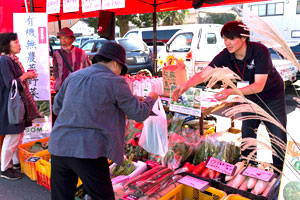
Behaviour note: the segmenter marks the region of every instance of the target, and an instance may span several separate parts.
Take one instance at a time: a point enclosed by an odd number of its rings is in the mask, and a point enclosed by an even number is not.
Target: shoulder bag
[[[14,79],[13,79],[9,94],[8,103],[8,118],[9,124],[20,124],[24,122],[25,110],[24,103],[18,91],[17,81]]]
[[[66,64],[68,68],[71,73],[73,72],[73,70],[70,65],[67,61],[66,59],[62,54],[60,50],[58,50],[58,51],[62,58],[64,63]]]

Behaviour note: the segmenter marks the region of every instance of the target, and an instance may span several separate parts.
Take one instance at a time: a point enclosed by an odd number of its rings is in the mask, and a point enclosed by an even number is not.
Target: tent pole
[[[153,5],[154,9],[153,16],[153,63],[154,61],[153,65],[154,71],[153,69],[154,75],[157,75],[157,34],[156,27],[157,23],[156,18],[156,13],[157,7],[156,0],[154,0],[154,4]]]
[[[62,29],[61,24],[61,22],[59,18],[59,14],[57,13],[58,27],[59,31]]]
[[[34,12],[34,7],[33,0],[30,0],[30,12]]]

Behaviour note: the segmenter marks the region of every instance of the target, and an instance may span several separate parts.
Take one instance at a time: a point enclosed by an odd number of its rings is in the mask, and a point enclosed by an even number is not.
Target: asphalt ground
[[[50,200],[50,193],[47,189],[40,185],[38,185],[36,181],[33,181],[26,176],[27,175],[22,174],[22,179],[14,181],[3,179],[5,178],[0,178],[0,200]],[[297,103],[291,98],[297,96],[296,91],[300,94],[300,81],[298,80],[295,84],[286,87],[286,101],[288,116],[288,124],[287,131],[293,134],[297,129],[297,121],[299,120],[300,112],[298,107],[297,109]],[[231,125],[229,119],[223,119],[221,115],[217,113],[218,120],[217,121],[217,129],[222,130],[222,126],[227,126]],[[236,123],[237,129],[240,123]],[[269,154],[268,159],[272,158]],[[274,200],[278,199],[275,196]]]

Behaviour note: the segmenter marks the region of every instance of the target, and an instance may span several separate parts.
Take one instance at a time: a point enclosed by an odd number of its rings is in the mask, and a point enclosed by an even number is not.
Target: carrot
[[[262,192],[266,189],[267,183],[267,182],[260,180],[258,180],[253,190],[254,190],[254,194],[258,195],[262,193],[264,193]]]
[[[239,172],[243,169],[244,165],[244,161],[239,161],[241,162],[237,162],[235,165],[236,167],[236,171],[235,172],[232,176],[228,175],[225,176],[225,181],[228,181],[232,179],[239,173],[241,173]]]
[[[277,180],[277,178],[273,178],[272,180],[268,185],[264,191],[262,195],[263,196],[265,196],[265,198],[268,194],[270,190],[276,182]]]
[[[250,177],[247,185],[248,189],[253,189],[255,186],[257,182],[257,179],[252,177]]]
[[[205,164],[207,163],[203,162],[201,163],[195,167],[193,171],[192,172],[193,174],[200,175],[200,174],[205,168]]]

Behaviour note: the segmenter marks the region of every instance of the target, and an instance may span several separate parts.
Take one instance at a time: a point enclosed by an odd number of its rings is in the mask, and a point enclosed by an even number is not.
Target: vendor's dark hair
[[[110,59],[101,55],[97,54],[92,58],[92,64],[94,64],[100,62],[108,63],[109,62],[113,60],[111,59]]]
[[[246,41],[250,40],[249,39],[249,37],[243,35],[243,34],[248,35],[250,35],[250,32],[244,28],[245,24],[240,21],[230,21],[225,24],[221,30],[221,35],[222,39],[225,35],[226,38],[233,39],[237,37],[238,38],[246,37],[247,38]]]
[[[10,52],[10,42],[13,41],[17,40],[18,38],[17,34],[15,33],[10,32],[8,33],[1,33],[0,36],[0,53],[2,53],[9,54]]]

